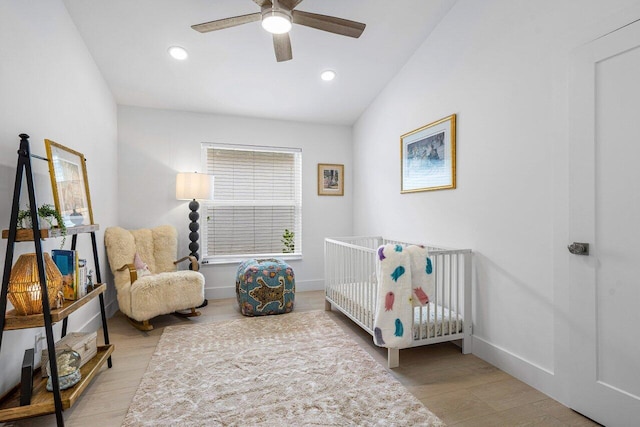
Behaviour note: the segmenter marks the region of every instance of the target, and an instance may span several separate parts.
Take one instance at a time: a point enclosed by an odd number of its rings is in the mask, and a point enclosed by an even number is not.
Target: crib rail
[[[410,347],[445,341],[471,338],[471,250],[445,248],[425,245],[428,250],[434,270],[435,280],[435,292],[429,296],[430,303],[422,307],[414,307],[413,341]],[[359,237],[331,238],[325,239],[325,296],[327,300],[369,333],[373,335],[373,325],[377,299],[376,254],[378,246],[389,243],[407,245],[411,243],[375,237],[361,236]]]
[[[370,333],[373,331],[373,321],[374,311],[370,308],[375,306],[376,297],[375,288],[376,279],[375,274],[375,255],[376,249],[383,240],[379,237],[352,237],[342,241],[331,239],[325,239],[325,295],[332,302],[344,313]]]

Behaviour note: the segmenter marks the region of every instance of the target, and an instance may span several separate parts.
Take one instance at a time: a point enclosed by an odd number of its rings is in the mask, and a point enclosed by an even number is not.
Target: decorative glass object
[[[16,310],[19,315],[27,315],[43,313],[42,298],[42,290],[38,271],[37,258],[35,253],[28,253],[20,256],[13,267],[11,271],[8,288],[8,298]],[[50,307],[56,307],[56,302],[59,298],[59,293],[62,289],[62,276],[59,270],[48,253],[43,254],[48,297]]]
[[[70,388],[80,381],[81,377],[80,367],[81,357],[76,351],[70,350],[56,350],[56,359],[57,363],[59,388],[63,390]],[[49,376],[47,381],[46,388],[49,392],[53,390],[52,379],[50,369],[50,363],[47,361],[46,369]]]

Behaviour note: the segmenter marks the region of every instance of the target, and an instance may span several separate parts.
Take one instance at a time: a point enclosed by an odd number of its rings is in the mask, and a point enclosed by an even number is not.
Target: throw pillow
[[[139,254],[136,251],[134,258],[134,266],[136,269],[138,277],[142,277],[144,276],[151,275],[152,274],[149,269],[147,264],[143,261]]]

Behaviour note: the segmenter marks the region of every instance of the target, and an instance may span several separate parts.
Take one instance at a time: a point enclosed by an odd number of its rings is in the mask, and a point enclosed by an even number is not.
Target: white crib
[[[462,353],[471,353],[472,315],[471,284],[471,250],[445,249],[426,245],[434,269],[435,279],[435,295],[429,295],[430,302],[425,306],[413,308],[414,313],[412,327],[413,339],[411,345],[403,348],[420,346],[448,341],[462,340]],[[373,336],[373,329],[377,291],[376,266],[376,251],[379,246],[389,243],[408,245],[409,243],[375,237],[325,238],[325,310],[331,310],[332,305]],[[393,368],[399,366],[399,349],[388,348],[388,367]]]

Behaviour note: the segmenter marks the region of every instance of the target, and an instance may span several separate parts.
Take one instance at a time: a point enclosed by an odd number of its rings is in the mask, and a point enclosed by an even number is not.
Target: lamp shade
[[[42,301],[42,291],[39,276],[37,261],[37,257],[35,253],[28,253],[20,256],[11,270],[8,288],[8,298],[15,308],[18,315],[29,315],[43,312]],[[57,267],[48,253],[43,254],[48,297],[50,306],[54,308],[59,293],[62,289],[63,280],[62,275]]]
[[[178,173],[176,179],[176,199],[181,200],[190,200],[194,199],[207,200],[212,200],[214,191],[214,175],[200,174],[195,172],[193,173]]]

